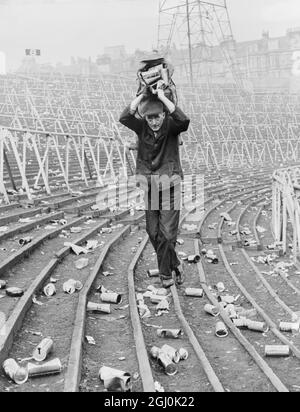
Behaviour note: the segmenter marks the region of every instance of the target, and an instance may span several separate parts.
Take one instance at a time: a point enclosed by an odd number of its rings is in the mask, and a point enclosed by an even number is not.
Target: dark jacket
[[[156,138],[153,132],[148,125],[145,119],[138,119],[130,111],[130,105],[121,113],[120,122],[136,133],[138,137],[138,150],[136,174],[144,176],[148,178],[152,175],[166,175],[170,177],[176,175],[180,175],[183,179],[183,173],[180,160],[179,151],[179,137],[180,133],[187,131],[189,126],[190,121],[188,117],[183,113],[181,109],[177,107],[173,113],[167,115],[161,128]]]

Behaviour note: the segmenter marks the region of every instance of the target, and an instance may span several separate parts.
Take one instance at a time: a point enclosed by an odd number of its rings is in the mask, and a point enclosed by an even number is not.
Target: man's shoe
[[[174,270],[175,274],[175,281],[177,286],[179,286],[183,284],[185,280],[185,278],[184,267],[182,263],[181,265]]]
[[[175,285],[175,283],[173,279],[171,278],[169,279],[162,279],[162,284],[163,288],[168,289],[174,285]]]

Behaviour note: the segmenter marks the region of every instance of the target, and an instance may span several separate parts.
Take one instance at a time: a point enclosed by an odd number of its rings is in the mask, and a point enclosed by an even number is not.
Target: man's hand
[[[167,108],[171,114],[175,111],[176,108],[173,102],[170,101],[166,96],[163,89],[160,87],[159,86],[156,90],[156,95],[157,93],[158,98]]]
[[[165,98],[165,94],[163,90],[164,89],[157,89],[157,95],[160,100],[163,100]]]

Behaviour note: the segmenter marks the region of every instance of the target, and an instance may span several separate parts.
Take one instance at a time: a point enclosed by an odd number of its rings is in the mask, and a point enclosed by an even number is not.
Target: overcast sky
[[[24,54],[26,48],[40,48],[42,52],[41,62],[62,62],[67,64],[70,60],[70,56],[95,57],[103,52],[105,46],[124,44],[128,52],[133,52],[136,48],[149,49],[156,46],[158,15],[158,0],[0,0],[0,49],[6,53],[9,68],[16,68]],[[300,26],[300,0],[227,0],[234,34],[237,40],[249,40],[260,37],[263,30],[269,29],[271,36],[277,36],[284,35],[288,27]],[[180,0],[174,0],[175,4]]]

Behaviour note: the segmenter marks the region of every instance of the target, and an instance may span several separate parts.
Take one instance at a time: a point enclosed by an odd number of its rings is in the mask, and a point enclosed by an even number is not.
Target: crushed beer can
[[[220,313],[219,307],[218,309],[217,307],[210,304],[206,304],[204,307],[204,311],[209,314],[215,317],[217,317]]]
[[[43,291],[45,295],[45,296],[50,297],[55,295],[56,293],[56,288],[54,284],[52,283],[50,283],[44,287]]]
[[[183,335],[183,331],[180,329],[158,329],[157,331],[157,335],[160,337],[165,338],[169,338],[178,339],[179,337]]]
[[[13,359],[8,359],[3,363],[3,367],[5,374],[17,384],[20,385],[25,383],[28,379],[28,373],[27,369],[22,367]]]
[[[131,392],[132,390],[131,374],[127,372],[112,368],[104,366],[99,369],[99,378],[103,381],[105,389],[112,392]]]

